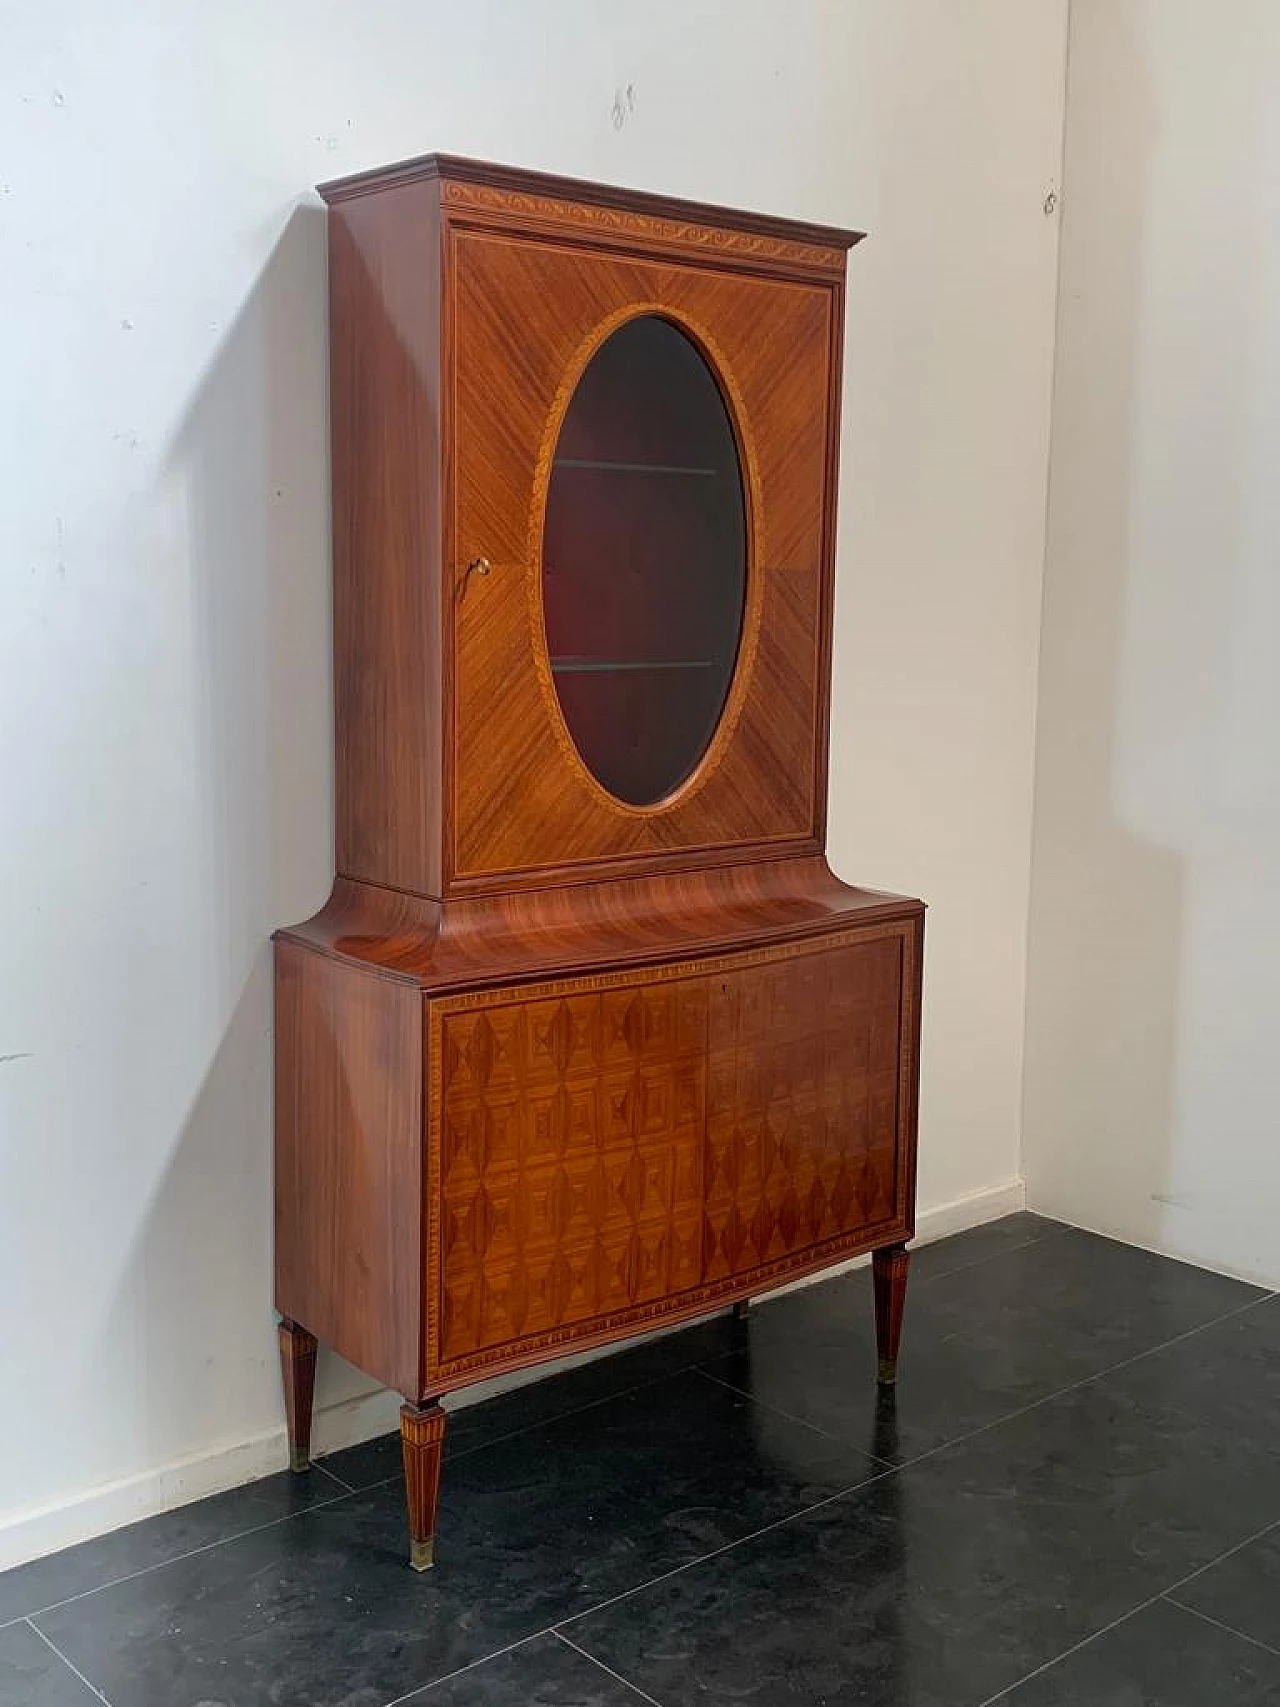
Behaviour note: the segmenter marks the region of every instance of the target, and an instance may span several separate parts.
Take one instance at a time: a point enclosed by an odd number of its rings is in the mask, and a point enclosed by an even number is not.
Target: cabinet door
[[[429,1369],[473,1367],[556,1344],[697,1286],[701,1277],[707,982],[691,967],[687,975],[653,980],[579,980],[526,993],[445,998],[430,1005],[428,1045],[433,1060],[428,1165],[433,1187],[428,1249]]]
[[[840,327],[840,287],[663,260],[555,240],[460,228],[450,231],[452,452],[445,562],[452,564],[448,883],[456,890],[497,878],[534,883],[551,871],[634,868],[674,850],[780,849],[810,844],[820,828],[825,769],[822,675],[829,555],[829,478]]]
[[[904,938],[895,933],[726,971],[711,980],[705,1186],[706,1218],[704,1281],[743,1278],[812,1249],[901,1220],[905,1212],[907,1145],[902,1105],[904,1026],[910,1023],[904,1005]]]
[[[685,1314],[910,1231],[914,1134],[916,943],[913,927],[887,926],[857,934],[670,967],[433,999],[428,1004],[426,1370],[435,1391],[484,1374],[493,1365],[527,1363],[573,1342],[617,1338],[665,1315]]]

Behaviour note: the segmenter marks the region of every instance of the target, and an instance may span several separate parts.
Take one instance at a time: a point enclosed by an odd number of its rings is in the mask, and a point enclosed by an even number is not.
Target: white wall
[[[1280,1044],[1280,151],[1280,8],[1271,0],[1073,0],[1059,333],[1039,726],[1026,1083],[1026,1166],[1032,1206],[1205,1264],[1280,1284],[1280,1098],[1275,1065]]]
[[[0,395],[7,406],[0,512],[0,889],[5,910],[0,1016],[0,1562],[283,1460],[270,1287],[269,930],[320,905],[330,879],[324,228],[313,182],[435,147],[870,229],[853,260],[835,694],[833,848],[838,869],[859,880],[921,892],[931,901],[921,1187],[926,1208],[982,1192],[974,1216],[1015,1182],[1034,695],[1056,242],[1040,204],[1058,170],[1066,0],[663,0],[639,6],[593,0],[372,0],[0,2]],[[331,1363],[322,1372],[320,1403],[332,1405],[367,1385]],[[329,1420],[330,1435],[372,1425],[366,1414]]]

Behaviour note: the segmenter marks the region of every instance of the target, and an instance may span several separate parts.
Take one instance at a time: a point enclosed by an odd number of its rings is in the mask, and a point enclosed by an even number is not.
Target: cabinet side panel
[[[422,1176],[422,1080],[420,998],[414,988],[370,975],[288,943],[277,943],[275,991],[275,1230],[277,1307],[371,1376],[414,1398],[418,1394]]]
[[[419,183],[337,205],[329,213],[330,323],[330,406],[332,450],[337,869],[343,875],[431,896],[440,894],[441,847],[440,480],[439,229],[437,184]]]
[[[914,1237],[916,1212],[920,1059],[922,1016],[924,932],[923,912],[907,928],[903,945],[900,1119],[901,1164],[898,1183],[898,1198],[900,1210],[908,1226],[908,1237]]]

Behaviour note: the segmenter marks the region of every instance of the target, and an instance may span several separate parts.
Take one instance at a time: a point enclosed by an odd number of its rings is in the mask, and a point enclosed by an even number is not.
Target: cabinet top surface
[[[851,248],[865,234],[839,227],[727,208],[722,206],[444,154],[432,153],[319,184],[318,192],[328,205],[420,180],[436,179],[482,185],[505,191],[555,197],[563,200],[624,210],[821,245]]]

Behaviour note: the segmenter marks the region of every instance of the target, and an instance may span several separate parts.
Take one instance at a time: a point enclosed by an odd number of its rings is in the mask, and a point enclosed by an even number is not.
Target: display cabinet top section
[[[866,234],[838,227],[732,209],[685,199],[614,187],[593,182],[437,153],[432,153],[318,185],[318,192],[328,205],[417,181],[432,180],[478,186],[515,195],[537,196],[746,233],[792,243],[848,250]]]

